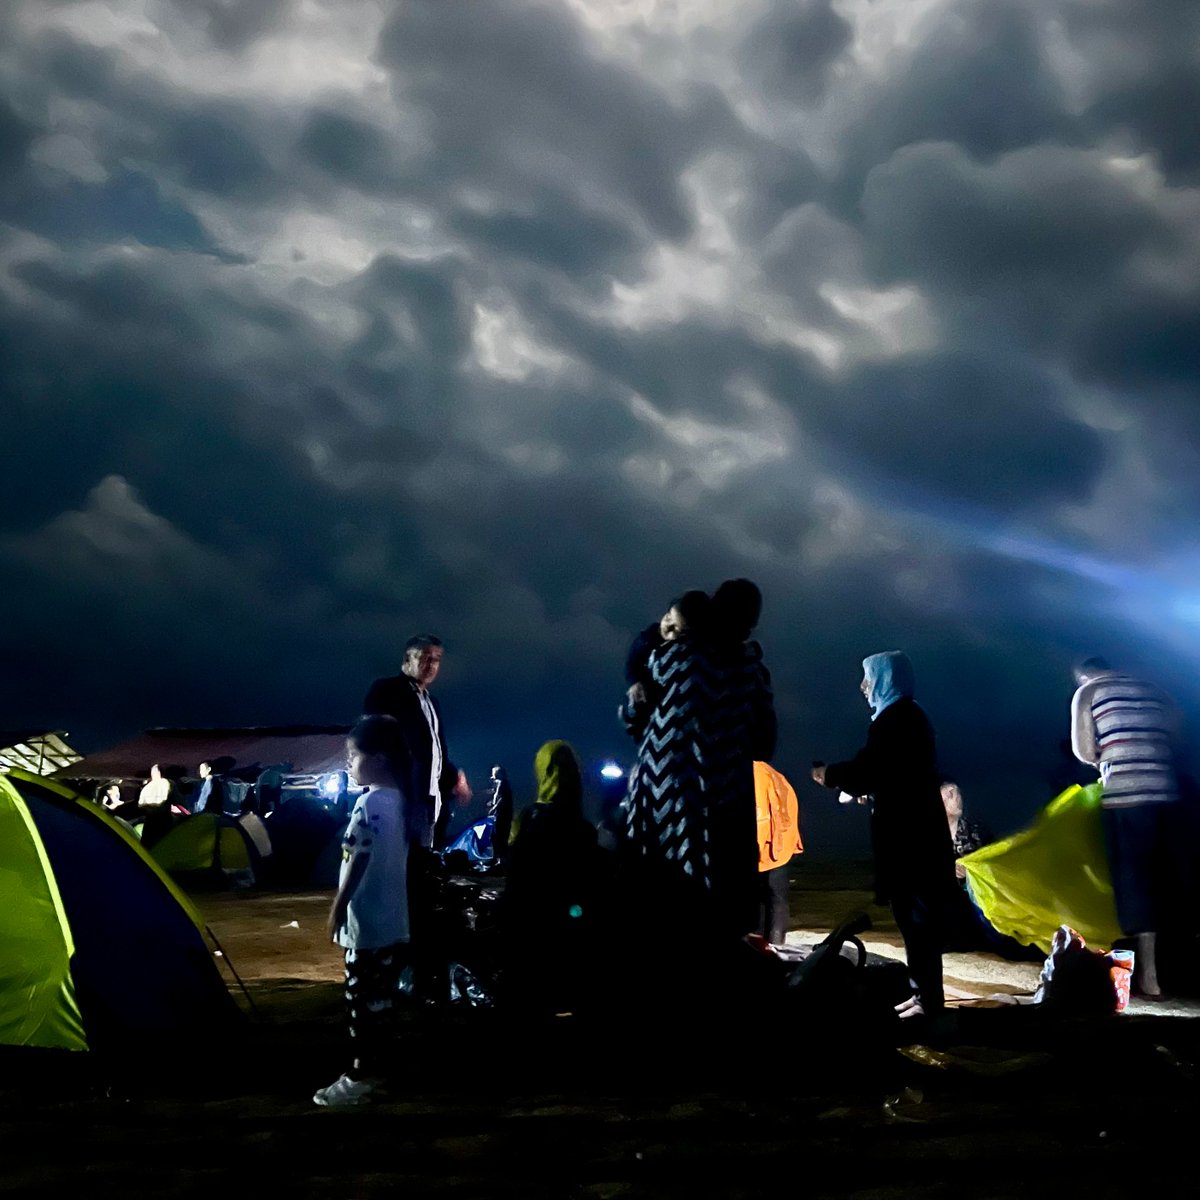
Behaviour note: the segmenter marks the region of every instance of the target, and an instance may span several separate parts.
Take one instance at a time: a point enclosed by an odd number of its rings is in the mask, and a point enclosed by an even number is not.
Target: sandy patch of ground
[[[310,891],[284,894],[248,894],[224,893],[194,898],[238,974],[249,984],[285,981],[338,984],[342,978],[341,952],[327,940],[324,929],[331,893]],[[872,928],[862,940],[868,952],[903,962],[903,942],[888,911],[872,904],[866,889],[794,888],[791,901],[793,920],[787,939],[789,944],[812,945],[823,939],[836,924],[852,913],[865,910],[872,917]],[[946,953],[943,961],[948,1000],[964,1004],[996,997],[1031,997],[1037,985],[1041,964],[1009,961],[987,953]],[[1129,1014],[1157,1016],[1200,1016],[1200,1001],[1178,999],[1147,1001],[1133,999]]]
[[[336,1200],[402,1195],[465,1198],[520,1195],[524,1200],[778,1196],[781,1187],[850,1200],[871,1198],[1058,1197],[1066,1190],[1098,1198],[1145,1194],[1186,1195],[1196,1108],[1197,1022],[1139,1017],[1044,1026],[1033,1008],[964,1013],[960,1043],[916,1059],[888,1049],[863,1055],[852,1040],[827,1045],[823,1029],[724,1029],[679,1044],[671,1011],[646,1013],[647,1048],[636,1056],[567,1022],[511,1023],[486,1010],[407,1011],[397,1037],[401,1068],[389,1094],[369,1110],[335,1113],[313,1108],[311,1090],[336,1076],[347,1055],[341,1020],[341,955],[323,934],[328,893],[199,895],[199,906],[256,1003],[259,1017],[242,1045],[206,1064],[184,1059],[178,1045],[143,1043],[151,1068],[131,1077],[120,1063],[34,1053],[4,1059],[0,1080],[0,1191],[25,1197],[242,1196],[251,1192]],[[965,954],[947,960],[952,988],[974,996],[1030,988],[1037,968]],[[809,889],[796,889],[792,940],[813,941],[870,898],[860,889]],[[868,948],[898,957],[898,940],[885,912],[874,909]],[[711,1043],[720,1036],[739,1049],[735,1074],[717,1070]]]

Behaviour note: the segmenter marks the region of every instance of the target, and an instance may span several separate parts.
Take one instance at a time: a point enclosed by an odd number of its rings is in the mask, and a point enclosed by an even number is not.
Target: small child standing
[[[404,946],[409,940],[407,877],[408,843],[402,782],[409,778],[407,746],[398,720],[378,714],[361,719],[347,739],[348,773],[353,784],[369,789],[355,801],[343,842],[343,862],[327,925],[332,940],[345,949],[345,991],[348,1025],[355,1055],[352,1067],[333,1083],[315,1092],[314,1103],[328,1107],[356,1106],[368,1102],[379,1089]]]

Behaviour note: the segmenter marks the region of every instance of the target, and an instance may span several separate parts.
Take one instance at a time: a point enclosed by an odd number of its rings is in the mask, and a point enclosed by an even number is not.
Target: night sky
[[[878,649],[908,649],[944,758],[978,813],[1003,832],[1029,819],[1061,771],[1073,658],[1096,652],[1153,677],[1196,711],[1200,660],[1200,6],[1193,0],[424,0],[7,0],[0,8],[0,388],[4,417],[0,726],[64,728],[87,751],[153,726],[353,721],[369,680],[397,669],[406,636],[431,630],[448,645],[439,687],[454,753],[478,787],[501,760],[526,798],[533,750],[548,736],[571,739],[588,762],[632,751],[614,716],[627,641],[681,590],[748,574],[766,594],[761,639],[778,694],[781,767],[800,784],[811,850],[861,850],[863,822],[802,781],[810,760],[848,754],[866,733],[859,660]]]

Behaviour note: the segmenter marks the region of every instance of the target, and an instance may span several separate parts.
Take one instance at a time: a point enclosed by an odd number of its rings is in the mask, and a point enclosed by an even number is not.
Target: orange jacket
[[[798,800],[795,790],[784,776],[765,763],[756,761],[753,765],[754,772],[759,850],[759,872],[767,871],[783,865],[795,854],[804,852],[801,836]]]

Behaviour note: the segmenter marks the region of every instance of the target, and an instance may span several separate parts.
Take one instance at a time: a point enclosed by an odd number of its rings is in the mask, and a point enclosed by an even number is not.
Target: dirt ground
[[[10,1054],[0,1060],[0,1195],[226,1195],[530,1197],[752,1196],[789,1190],[836,1197],[1061,1197],[1065,1185],[1088,1196],[1195,1195],[1191,1149],[1196,1115],[1197,1005],[1143,1003],[1107,1020],[1046,1024],[1033,1008],[979,1007],[989,997],[1028,994],[1039,967],[980,955],[948,955],[945,968],[957,1024],[935,1047],[864,1049],[853,1036],[830,1045],[822,1029],[760,1027],[706,1031],[701,1046],[665,1012],[645,1015],[647,1036],[635,1046],[567,1020],[518,1023],[485,1009],[402,1010],[397,1042],[401,1070],[386,1099],[366,1110],[330,1112],[312,1106],[311,1091],[334,1078],[344,1065],[339,954],[322,933],[328,893],[230,893],[195,897],[226,957],[225,974],[253,1018],[241,1042],[197,1057],[181,1045],[139,1046],[136,1065],[92,1055]],[[791,942],[815,942],[840,918],[867,906],[868,894],[816,869],[793,883]],[[882,910],[870,909],[876,925],[866,939],[870,951],[900,958],[898,936]]]

